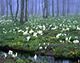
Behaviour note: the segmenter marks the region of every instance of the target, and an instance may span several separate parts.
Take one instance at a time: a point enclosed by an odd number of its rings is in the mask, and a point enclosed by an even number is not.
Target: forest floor
[[[9,20],[5,20],[5,17],[1,18],[0,23],[0,47],[4,47],[3,48],[5,47],[9,49],[7,50],[12,50],[10,49],[17,51],[24,51],[31,52],[35,54],[48,55],[54,56],[56,58],[62,58],[73,59],[77,58],[76,59],[80,58],[80,16],[70,16],[66,17],[57,17],[45,19],[41,18],[33,18],[35,19],[29,18],[29,21],[27,22],[23,25],[22,26],[19,22],[15,23],[10,19]],[[34,53],[35,52],[37,53]]]

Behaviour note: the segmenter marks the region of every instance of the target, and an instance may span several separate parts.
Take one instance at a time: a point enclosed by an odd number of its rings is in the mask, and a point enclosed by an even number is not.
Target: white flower
[[[52,23],[51,25],[48,27],[52,27]]]
[[[65,39],[67,42],[69,40],[67,36]]]
[[[17,58],[17,53],[15,55]]]
[[[15,31],[15,29],[12,30]]]
[[[8,57],[7,56],[6,52],[5,54],[4,52],[4,58]]]
[[[41,30],[36,32],[39,33],[41,35],[43,35],[43,32]]]
[[[26,31],[27,30],[30,28],[26,27]]]
[[[5,30],[5,28],[2,29]]]
[[[34,59],[36,62],[37,59],[37,55],[35,54]]]
[[[27,38],[27,41],[29,41],[31,37],[29,35]]]
[[[57,29],[56,25],[53,29],[52,27],[51,30],[53,30]]]
[[[44,48],[43,47],[39,47],[40,50]]]
[[[77,26],[77,30],[80,30],[80,27]]]
[[[13,53],[12,56],[13,58],[17,57],[17,53],[14,55]]]
[[[75,44],[79,43],[79,40],[74,40],[73,43],[75,43]]]
[[[44,24],[43,26],[43,30],[46,30],[46,28]]]
[[[46,44],[45,42],[44,45]]]
[[[28,31],[26,31],[22,33],[24,34],[22,35],[27,35],[28,33]]]
[[[70,35],[69,40],[70,41],[72,37]]]
[[[67,28],[65,29],[69,31],[69,28]]]
[[[49,45],[49,43],[46,44]]]
[[[61,33],[60,33],[56,35],[56,38],[59,38],[61,35]]]
[[[42,26],[41,25],[37,26],[41,29],[42,29]]]
[[[38,46],[42,45],[40,44],[40,42]]]
[[[61,43],[64,41],[60,40]]]
[[[20,30],[17,31],[19,32],[24,32],[24,31],[20,29]]]
[[[13,53],[13,51],[9,50],[8,54],[12,55]]]
[[[16,57],[13,53],[12,56],[14,59]]]
[[[47,46],[44,48],[47,49]]]
[[[37,37],[37,33],[34,33],[33,36],[36,37]]]
[[[12,30],[9,30],[9,32],[12,32]]]
[[[34,32],[32,29],[29,31],[30,34]]]

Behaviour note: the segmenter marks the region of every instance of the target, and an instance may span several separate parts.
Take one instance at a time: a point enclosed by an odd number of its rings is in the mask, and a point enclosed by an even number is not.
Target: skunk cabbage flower
[[[13,51],[9,50],[8,54],[12,55],[13,53]]]
[[[34,59],[36,62],[37,59],[37,55],[35,54]]]
[[[73,43],[75,43],[75,44],[79,43],[79,40],[74,40]]]

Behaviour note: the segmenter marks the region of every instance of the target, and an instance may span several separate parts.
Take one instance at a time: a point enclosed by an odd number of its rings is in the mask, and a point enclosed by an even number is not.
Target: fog
[[[42,15],[43,12],[44,2],[43,0],[28,0],[27,4],[28,3],[27,7],[28,8],[27,11],[28,11],[28,15],[36,15],[37,14],[37,15]],[[69,5],[68,5],[68,0],[65,0],[65,3],[64,4],[65,6],[64,7],[65,7],[65,14],[67,13],[67,8],[68,8],[68,6],[69,6],[69,13],[70,15],[72,14],[73,15],[73,14],[79,14],[80,13],[80,4],[79,4],[80,3],[80,0],[69,0]],[[9,6],[9,2],[10,0],[0,0],[0,16],[1,14],[6,15],[7,11],[8,11],[8,14],[10,15],[10,6]],[[17,7],[17,0],[11,0],[12,2],[11,4],[12,4],[12,10],[14,15],[16,11],[16,7]],[[63,0],[59,0],[58,6],[59,5],[59,14],[62,15],[63,11],[62,10],[63,10]],[[51,15],[52,14],[52,0],[48,0],[48,11],[49,11],[49,13]],[[57,0],[54,0],[54,12],[56,14],[57,13]],[[18,8],[19,10],[18,10],[18,14],[20,14],[20,8],[22,8],[20,7],[21,5],[20,4],[21,4],[21,0],[19,0],[19,8]],[[7,3],[8,3],[8,10],[7,10]],[[25,6],[25,2],[24,2],[24,6]],[[8,2],[7,1],[8,1]],[[7,3],[6,3],[7,2]]]

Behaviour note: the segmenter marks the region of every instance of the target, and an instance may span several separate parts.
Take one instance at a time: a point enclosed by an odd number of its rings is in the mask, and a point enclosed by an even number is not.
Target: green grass
[[[51,45],[55,47],[52,49],[53,53],[54,55],[55,53],[55,57],[58,56],[70,57],[69,56],[71,57],[71,58],[76,56],[74,54],[71,56],[70,51],[74,51],[73,52],[77,51],[78,53],[77,52],[77,57],[79,57],[80,51],[79,52],[80,46],[78,42],[77,44],[73,43],[74,40],[78,40],[80,43],[80,30],[78,29],[77,28],[77,27],[80,28],[80,16],[69,16],[64,17],[60,16],[62,17],[53,17],[53,18],[51,17],[47,19],[39,18],[29,18],[29,21],[27,22],[23,25],[22,26],[19,22],[19,20],[16,24],[11,21],[10,17],[9,16],[9,20],[5,20],[5,17],[1,18],[0,21],[0,46],[3,47],[7,46],[8,47],[16,49],[20,49],[28,51],[38,51],[40,47],[43,47],[42,52],[44,49],[45,53],[47,51],[43,48],[48,47]],[[28,34],[24,35],[22,34],[26,31],[28,31]],[[36,32],[41,31],[42,31],[43,34],[42,35]],[[34,33],[37,33],[37,37],[33,36]],[[29,41],[27,41],[27,38],[29,35],[30,37]],[[30,31],[31,30],[35,31],[33,33],[29,33]],[[60,38],[55,37],[59,34],[62,34],[58,37]],[[70,40],[68,39],[66,42],[66,38],[71,38],[70,39]],[[45,43],[46,45],[43,44]],[[49,46],[48,44],[49,42]],[[60,55],[59,53],[60,51]],[[67,56],[66,54],[67,52]],[[29,29],[26,29],[27,28]],[[60,48],[62,49],[59,49]]]

